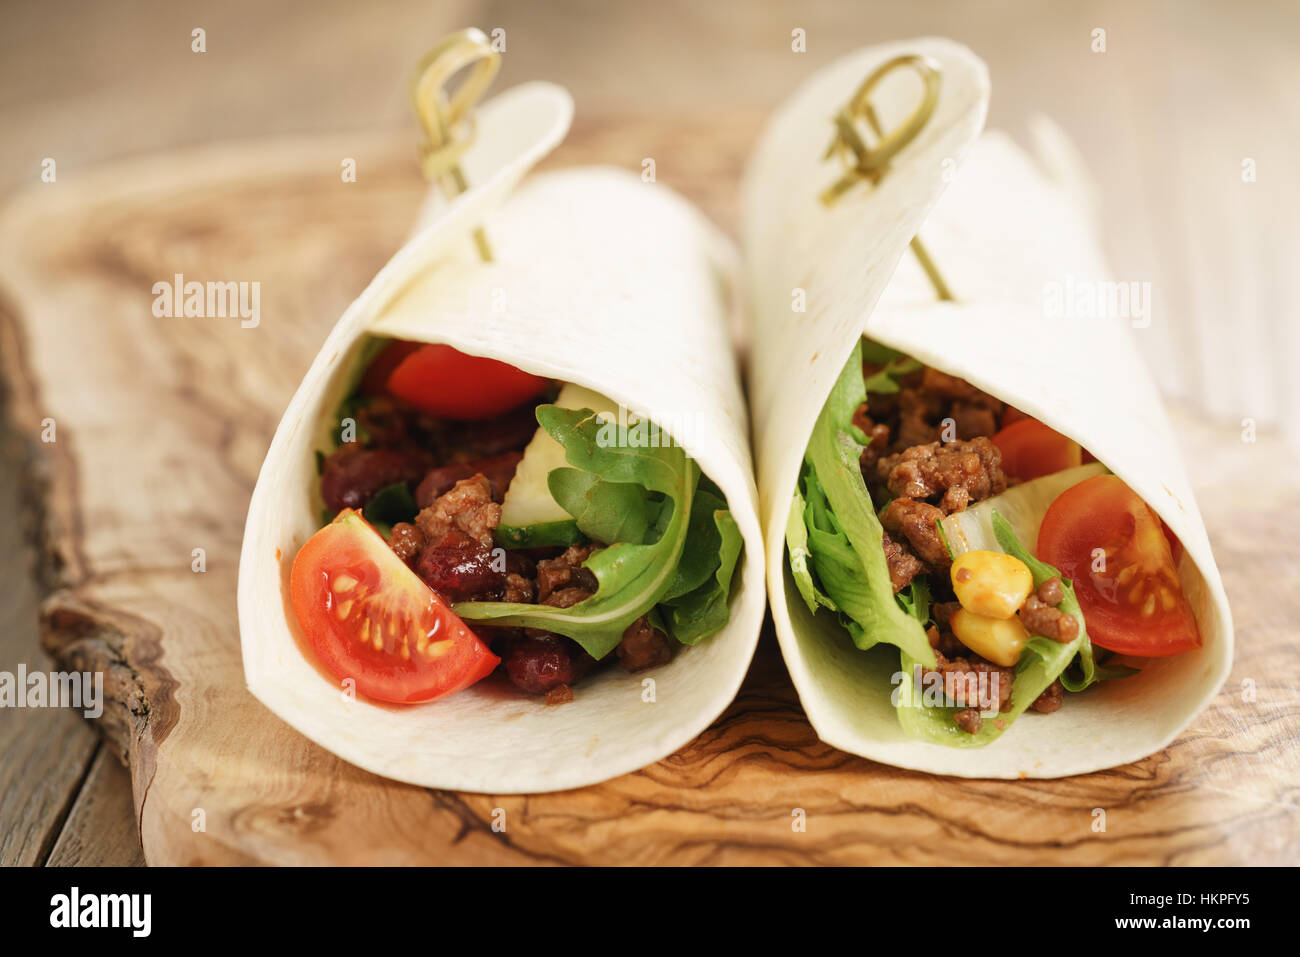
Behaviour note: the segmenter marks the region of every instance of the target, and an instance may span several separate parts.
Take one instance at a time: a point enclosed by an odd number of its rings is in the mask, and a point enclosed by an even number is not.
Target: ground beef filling
[[[877,498],[891,499],[879,516],[885,531],[884,546],[894,592],[907,587],[919,573],[946,573],[951,563],[935,525],[942,518],[1007,489],[1007,478],[1001,466],[1001,454],[989,437],[997,431],[1005,405],[999,400],[958,378],[927,367],[902,376],[899,392],[888,394],[871,393],[856,411],[852,422],[870,438],[860,462],[865,482]],[[868,377],[880,369],[867,363],[863,374]]]
[[[1078,621],[1073,615],[1059,611],[1057,607],[1064,596],[1059,577],[1053,577],[1041,585],[1035,594],[1030,595],[1018,613],[1020,620],[1030,634],[1043,636],[1063,644],[1067,644],[1078,638]]]
[[[891,394],[871,393],[853,421],[873,438],[870,461],[864,460],[864,471],[883,455],[898,453],[910,447],[945,440],[964,440],[995,434],[1006,406],[1001,401],[960,379],[931,368],[924,368],[904,376],[900,381],[900,391]],[[864,363],[864,378],[881,370],[879,366]],[[945,435],[946,420],[951,420],[951,430]]]
[[[896,558],[896,563],[911,568],[914,562],[907,560],[908,553],[917,560],[918,570],[947,573],[951,561],[937,529],[937,522],[948,513],[933,505],[908,498],[894,498],[879,515],[886,532],[897,542],[907,543]],[[895,592],[909,584],[916,571],[910,576],[900,576],[902,584],[895,582]],[[891,569],[891,581],[895,577]]]
[[[536,579],[538,602],[567,608],[594,594],[597,589],[598,583],[593,573],[582,565],[595,553],[600,550],[600,545],[573,545],[553,559],[540,560],[537,564]],[[553,597],[560,592],[564,597]]]
[[[877,463],[877,475],[894,498],[938,501],[945,514],[961,511],[969,504],[1005,491],[1007,480],[1001,466],[1001,453],[988,437],[979,436],[969,440],[956,439],[946,443],[937,441],[910,447],[899,453],[881,458]]]
[[[1061,709],[1063,702],[1063,686],[1059,679],[1053,682],[1029,707],[1039,713],[1049,714]]]
[[[883,533],[882,540],[893,589],[895,593],[906,587],[924,568],[921,562],[910,549],[894,541],[887,530]]]
[[[666,633],[652,625],[647,616],[642,616],[632,623],[626,630],[616,650],[616,654],[621,665],[629,672],[636,672],[666,664],[671,660],[673,652],[673,644]]]
[[[923,680],[931,681],[930,675],[938,675],[947,699],[959,707],[973,709],[977,719],[981,710],[996,710],[1002,713],[1010,709],[1014,670],[996,665],[966,649],[948,630],[944,614],[936,607],[936,619],[943,618],[943,627],[931,626],[926,632],[935,651],[937,668],[923,670]],[[978,733],[982,722],[967,717],[961,720],[954,714],[954,721],[970,733]]]
[[[859,461],[866,484],[877,496],[890,499],[879,515],[884,532],[882,541],[894,593],[908,587],[918,575],[930,574],[945,594],[951,561],[935,524],[942,518],[1006,490],[1008,483],[999,451],[989,437],[998,431],[1005,404],[959,378],[926,367],[902,378],[897,394],[872,394],[855,412],[853,423],[871,438]],[[963,731],[976,735],[983,726],[982,710],[1010,711],[1014,670],[996,665],[966,649],[952,633],[947,622],[959,603],[939,600],[930,609],[936,624],[926,631],[937,658],[936,668],[924,670],[923,678],[938,674],[949,702],[959,708],[952,720]],[[1078,636],[1078,620],[1056,608],[1063,596],[1060,579],[1052,578],[1030,596],[1018,614],[1028,631],[1067,644]],[[1057,680],[1029,706],[1035,712],[1050,713],[1062,707],[1063,688]],[[879,371],[877,366],[864,366],[864,376]]]

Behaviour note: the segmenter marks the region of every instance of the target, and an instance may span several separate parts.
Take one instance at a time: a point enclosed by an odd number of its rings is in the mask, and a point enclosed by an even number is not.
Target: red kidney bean
[[[398,482],[416,482],[424,475],[430,464],[430,457],[426,453],[383,449],[363,449],[351,442],[337,449],[326,458],[322,469],[321,490],[326,505],[334,512],[344,508],[362,508],[380,489]]]

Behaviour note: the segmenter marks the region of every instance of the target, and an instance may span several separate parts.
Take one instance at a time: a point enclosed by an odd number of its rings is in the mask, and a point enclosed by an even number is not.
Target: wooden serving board
[[[1294,860],[1300,835],[1296,631],[1300,602],[1292,583],[1300,554],[1290,520],[1300,502],[1292,456],[1272,441],[1243,444],[1236,432],[1187,423],[1185,438],[1238,623],[1235,672],[1212,707],[1167,751],[1132,766],[1060,781],[984,782],[939,778],[872,764],[820,744],[803,715],[769,632],[736,703],[704,735],[661,763],[596,787],[527,798],[437,792],[388,782],[344,764],[276,719],[244,690],[235,607],[237,561],[247,500],[279,415],[330,326],[405,236],[423,191],[408,143],[359,136],[348,139],[237,145],[158,156],[92,172],[60,171],[58,183],[34,186],[0,218],[0,345],[11,429],[25,438],[43,604],[43,642],[62,668],[105,671],[109,702],[99,728],[130,770],[144,852],[154,864],[281,863],[1281,863]],[[580,124],[548,166],[601,161],[639,170],[643,157],[655,157],[659,181],[681,190],[734,231],[737,175],[762,117],[743,113],[696,122],[647,118]],[[179,273],[188,279],[261,282],[261,325],[244,330],[236,319],[155,319],[152,286]],[[343,158],[357,159],[358,182],[341,182]],[[45,419],[54,420],[55,442],[39,440]],[[196,547],[206,554],[206,572],[191,570]]]

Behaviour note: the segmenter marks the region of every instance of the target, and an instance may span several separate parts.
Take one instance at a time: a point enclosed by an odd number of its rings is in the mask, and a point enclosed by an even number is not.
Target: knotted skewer
[[[888,172],[890,161],[917,136],[932,117],[938,101],[942,69],[934,59],[920,54],[908,54],[891,59],[871,73],[848,102],[833,118],[836,132],[824,156],[825,161],[838,156],[845,166],[843,175],[820,194],[821,203],[829,207],[862,181],[875,185]],[[906,120],[886,135],[869,97],[885,76],[901,68],[912,68],[920,77],[925,87],[921,101]],[[911,247],[941,301],[954,298],[918,236],[911,240]],[[864,120],[877,140],[875,146],[868,146],[860,131],[859,122]]]
[[[480,29],[469,28],[447,36],[423,57],[416,68],[411,89],[414,110],[424,130],[424,138],[420,146],[420,161],[425,177],[441,188],[448,199],[466,192],[468,184],[460,163],[476,136],[474,108],[495,77],[500,67],[500,56]],[[493,259],[485,231],[479,226],[473,234],[480,257],[486,262]],[[465,67],[471,70],[455,92],[449,95],[446,88],[450,79]]]

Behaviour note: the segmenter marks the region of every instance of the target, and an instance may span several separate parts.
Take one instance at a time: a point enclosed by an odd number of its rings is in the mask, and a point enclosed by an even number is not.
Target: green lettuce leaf
[[[864,388],[867,393],[882,394],[894,394],[900,392],[900,386],[898,381],[902,376],[921,368],[921,364],[916,360],[908,358],[896,358],[891,360],[882,368],[865,379]]]
[[[838,612],[841,625],[848,630],[858,649],[865,650],[877,643],[882,636],[868,632],[864,623],[871,620],[874,610],[872,591],[864,566],[831,508],[815,473],[810,470],[804,482],[806,492],[805,525],[809,548],[818,581],[829,597],[829,606]]]
[[[877,365],[884,365],[899,359],[906,358],[905,354],[881,343],[865,338],[860,341],[860,361]]]
[[[929,586],[924,580],[914,579],[912,583],[897,594],[897,599],[904,609],[925,628],[930,622],[930,610],[932,598]]]
[[[786,528],[786,540],[789,562],[796,586],[810,612],[816,613],[818,607],[824,607],[833,612],[839,611],[834,601],[819,587],[814,579],[811,568],[812,557],[808,541],[808,520],[805,515],[807,506],[801,490],[797,488],[793,498]],[[805,463],[800,479],[800,487],[806,484],[810,470]]]
[[[901,390],[897,380],[905,375],[923,367],[920,362],[896,350],[873,341],[863,339],[861,343],[861,361],[882,367],[864,380],[864,388],[867,393],[886,394],[893,394]]]
[[[854,412],[865,399],[862,369],[862,343],[860,339],[832,390],[815,425],[807,449],[807,460],[819,494],[814,496],[814,482],[807,483],[808,540],[813,569],[824,590],[852,623],[849,630],[857,646],[864,649],[882,641],[895,645],[912,658],[933,667],[937,661],[922,624],[895,599],[883,547],[883,531],[860,470],[861,432],[850,425]]]
[[[359,394],[358,388],[366,371],[374,360],[394,340],[383,337],[367,337],[360,350],[357,358],[347,371],[347,384],[343,392],[344,397],[336,408],[331,430],[332,443],[334,447],[340,446],[340,432],[343,420],[348,417],[357,422],[354,438],[363,445],[369,443],[369,435],[357,419],[357,412],[366,406],[373,398]]]

